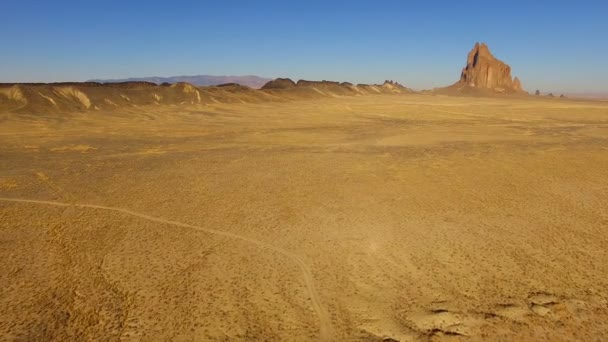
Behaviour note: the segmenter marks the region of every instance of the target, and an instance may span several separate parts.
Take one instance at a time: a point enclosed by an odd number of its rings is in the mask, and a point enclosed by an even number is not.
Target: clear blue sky
[[[260,76],[334,80],[370,83],[393,79],[418,89],[447,85],[456,81],[466,60],[466,55],[476,41],[485,41],[496,56],[511,65],[514,76],[519,76],[528,91],[537,89],[560,92],[586,91],[608,91],[608,1],[389,1],[290,1],[113,1],[53,1],[5,0],[0,7],[0,82],[87,80],[91,78],[112,78],[206,74],[221,75],[251,74]]]

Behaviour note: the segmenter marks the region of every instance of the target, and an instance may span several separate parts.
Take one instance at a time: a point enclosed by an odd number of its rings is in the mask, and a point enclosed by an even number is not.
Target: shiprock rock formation
[[[490,89],[500,92],[510,91],[511,92],[518,92],[522,91],[521,83],[517,77],[512,79],[510,66],[493,56],[488,47],[485,43],[476,43],[474,47],[468,55],[467,60],[467,65],[463,68],[460,79],[457,84],[461,86],[470,87],[476,87]]]
[[[521,82],[517,77],[512,78],[510,66],[493,56],[488,47],[485,43],[476,43],[473,49],[469,52],[466,65],[462,70],[460,78],[454,85],[441,89],[442,90],[454,91],[466,93],[502,93],[506,94],[523,93]]]

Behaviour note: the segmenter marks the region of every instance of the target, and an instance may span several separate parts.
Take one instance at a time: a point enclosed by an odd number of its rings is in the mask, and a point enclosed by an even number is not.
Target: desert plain
[[[276,102],[127,107],[116,111],[42,115],[0,114],[0,339],[8,341],[253,340],[276,341],[561,340],[608,340],[608,102],[536,98],[481,98],[402,94],[310,99]]]

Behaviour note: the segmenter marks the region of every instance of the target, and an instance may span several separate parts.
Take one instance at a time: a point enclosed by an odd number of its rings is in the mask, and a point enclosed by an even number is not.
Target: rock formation
[[[319,81],[299,80],[297,83],[298,88],[299,87],[312,86],[339,86],[340,84],[339,82],[331,81],[325,81],[327,80]]]
[[[471,88],[488,89],[502,93],[511,93],[522,92],[522,86],[520,81],[516,76],[513,80],[511,76],[511,70],[510,66],[494,57],[485,43],[476,43],[474,47],[468,55],[467,64],[462,70],[460,80],[454,85],[458,88]]]
[[[278,78],[268,82],[264,85],[263,85],[261,89],[284,89],[296,87],[296,83],[291,80],[292,79],[286,78]]]
[[[215,86],[228,83],[234,83],[253,88],[258,89],[271,79],[255,76],[225,76],[203,75],[194,75],[192,76],[182,76],[160,77],[148,77],[119,79],[103,79],[91,80],[91,82],[106,83],[114,83],[140,81],[152,82],[156,84],[166,83],[175,84],[173,83],[184,82],[189,83],[195,86]]]
[[[513,82],[513,89],[518,92],[524,91],[523,90],[521,83],[521,82],[518,77],[514,77]]]
[[[277,79],[266,84],[262,90],[255,89],[235,83],[222,84],[217,86],[199,87],[183,82],[172,84],[167,83],[160,85],[148,82],[100,83],[89,82],[37,83],[0,83],[0,113],[11,112],[30,114],[45,114],[62,115],[66,113],[119,110],[126,107],[141,106],[176,105],[202,105],[222,103],[254,103],[268,101],[280,101],[329,97],[401,94],[411,93],[411,90],[395,82],[387,82],[383,85],[355,86],[348,82],[318,81],[309,81],[301,80],[297,84],[289,79]]]

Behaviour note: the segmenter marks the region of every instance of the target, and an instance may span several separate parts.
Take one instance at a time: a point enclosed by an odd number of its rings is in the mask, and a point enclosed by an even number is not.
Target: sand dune
[[[310,88],[255,90],[233,86],[205,88],[181,84],[173,87],[145,86],[129,88],[75,87],[90,100],[89,109],[80,94],[55,85],[3,87],[1,96],[0,157],[0,336],[7,340],[325,340],[337,341],[426,340],[603,340],[608,338],[608,158],[608,103],[534,98],[479,98],[403,94],[365,89],[373,86],[313,85],[328,97]]]

